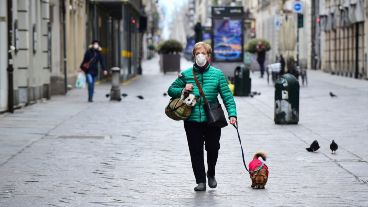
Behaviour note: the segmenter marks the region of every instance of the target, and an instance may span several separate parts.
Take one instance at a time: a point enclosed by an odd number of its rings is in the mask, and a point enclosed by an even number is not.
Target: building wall
[[[213,5],[211,0],[202,0],[198,1],[195,1],[195,20],[196,22],[200,22],[202,25],[203,26],[211,26],[211,9],[212,5]]]
[[[365,21],[364,24],[364,33],[365,31],[364,40],[364,60],[365,76],[363,76],[363,78],[368,79],[368,21]],[[365,10],[365,20],[367,20],[368,18],[368,1],[365,1],[364,8],[365,6],[364,12]]]
[[[254,1],[248,0],[243,4],[249,4],[248,10],[254,15],[256,23],[256,37],[265,39],[269,41],[271,45],[271,49],[267,54],[267,59],[268,63],[272,63],[276,61],[276,56],[283,54],[284,57],[291,56],[297,59],[297,55],[299,52],[299,65],[303,68],[311,68],[311,19],[312,21],[311,12],[311,5],[309,1],[302,1],[303,5],[304,24],[302,28],[299,28],[299,42],[297,38],[297,14],[293,12],[292,8],[293,4],[293,0],[285,1],[285,5],[280,1]],[[280,26],[276,26],[277,21],[280,22]]]
[[[49,20],[48,0],[13,0],[13,15],[14,25],[18,25],[18,29],[16,30],[14,39],[17,51],[14,57],[14,104],[29,104],[41,98],[49,98],[50,68],[48,64],[48,48],[47,35],[48,29],[47,25]]]
[[[267,62],[272,64],[275,60],[275,56],[279,53],[278,40],[278,31],[276,27],[274,25],[274,19],[277,14],[278,16],[278,9],[279,5],[278,2],[273,2],[273,3],[266,7],[259,7],[256,14],[256,37],[259,38],[265,39],[269,41],[271,45],[271,49],[267,54]]]
[[[7,2],[5,1],[0,1],[0,43],[1,41],[0,48],[0,112],[3,111],[7,110],[7,88],[8,90],[7,83],[7,70],[8,56],[7,58],[8,53],[7,52],[8,48],[7,40],[8,42],[7,35]]]
[[[51,35],[51,46],[52,44],[51,51],[52,49],[51,55],[52,53],[51,62],[52,60],[51,67],[51,95],[61,94],[65,94],[65,86],[64,81],[65,77],[64,72],[64,64],[63,57],[64,43],[63,37],[64,33],[63,29],[62,8],[62,2],[57,0],[50,0],[50,13]]]
[[[83,0],[76,0],[72,1],[68,0],[65,0],[66,14],[65,19],[66,27],[66,31],[67,64],[68,84],[73,86],[75,82],[76,77],[86,49],[88,44],[86,37],[86,16],[87,18],[86,9],[86,2]]]
[[[321,9],[320,14],[321,21],[320,23],[320,27],[322,31],[321,46],[321,69],[326,72],[344,76],[360,78],[367,78],[366,51],[366,31],[365,27],[366,9],[366,2],[357,0],[353,2],[361,3],[364,11],[358,11],[353,9],[359,7],[358,5],[352,6],[353,1],[345,1],[341,0],[337,1],[327,0],[321,0],[319,5]],[[349,17],[347,22],[340,20],[343,15],[346,11]],[[360,20],[355,19],[357,13],[362,13]],[[355,18],[350,18],[352,14]]]

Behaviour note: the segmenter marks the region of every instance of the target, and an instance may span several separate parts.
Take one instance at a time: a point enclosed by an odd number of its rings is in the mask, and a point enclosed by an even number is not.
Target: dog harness
[[[262,165],[257,168],[256,170],[250,171],[248,172],[251,174],[257,174],[262,168],[263,170],[263,168],[265,165],[263,162]]]

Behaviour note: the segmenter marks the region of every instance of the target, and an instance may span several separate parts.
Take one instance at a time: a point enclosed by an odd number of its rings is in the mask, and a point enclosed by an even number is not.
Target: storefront
[[[123,79],[126,79],[141,73],[142,45],[143,37],[142,28],[144,25],[143,19],[143,14],[140,12],[142,5],[134,1],[128,1],[124,2],[120,1],[107,1],[98,0],[94,1],[91,1],[89,7],[89,12],[88,31],[87,36],[90,41],[94,39],[100,40],[103,48],[103,54],[105,58],[107,67],[109,68],[119,66],[122,70]]]

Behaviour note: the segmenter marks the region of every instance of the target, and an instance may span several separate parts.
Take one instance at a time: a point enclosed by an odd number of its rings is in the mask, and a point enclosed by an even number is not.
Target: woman
[[[101,51],[101,47],[99,45],[99,41],[95,40],[94,40],[87,51],[85,53],[84,58],[82,62],[80,67],[82,68],[82,65],[88,62],[90,66],[86,72],[86,79],[88,87],[88,102],[93,102],[94,86],[96,77],[98,74],[98,64],[99,62],[103,70],[104,75],[107,75],[108,73],[105,67],[104,61],[100,51]]]
[[[229,116],[230,124],[235,124],[237,119],[236,108],[234,100],[226,79],[222,71],[211,66],[209,62],[212,51],[211,46],[203,42],[199,42],[195,44],[192,53],[195,58],[194,66],[182,72],[169,88],[167,93],[174,98],[180,97],[182,92],[188,91],[194,94],[197,98],[197,103],[193,109],[190,117],[184,121],[184,126],[186,133],[191,159],[193,171],[194,173],[197,185],[194,189],[196,191],[206,191],[206,175],[204,161],[204,154],[203,149],[204,143],[207,154],[207,162],[208,168],[207,172],[208,184],[210,188],[216,188],[217,184],[215,177],[215,168],[218,156],[218,152],[220,148],[220,144],[221,128],[213,126],[209,126],[207,123],[207,118],[203,107],[204,99],[201,97],[193,76],[193,70],[196,75],[206,97],[209,102],[218,102],[217,97],[219,93],[222,98]]]

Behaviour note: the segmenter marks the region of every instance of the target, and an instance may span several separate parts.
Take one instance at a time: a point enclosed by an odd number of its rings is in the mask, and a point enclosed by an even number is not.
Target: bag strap
[[[192,69],[194,79],[201,95],[203,98],[206,105],[208,102],[206,98],[202,88],[194,71],[194,69]]]
[[[95,52],[94,51],[94,56],[93,57],[89,62],[88,60],[88,64],[91,64],[94,60],[96,57],[97,56]]]
[[[249,174],[250,172],[248,169],[245,161],[243,149],[240,136],[238,129],[238,124],[233,124],[233,125],[237,132],[240,145],[241,149],[243,163],[245,168],[248,172]]]

